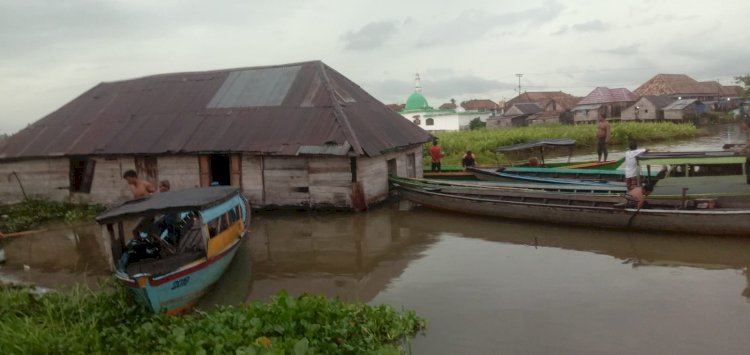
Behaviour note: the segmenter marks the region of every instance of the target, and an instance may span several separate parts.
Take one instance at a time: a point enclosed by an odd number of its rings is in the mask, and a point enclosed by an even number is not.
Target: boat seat
[[[205,257],[205,252],[201,251],[192,251],[179,254],[169,256],[169,257],[157,259],[146,259],[130,264],[126,267],[126,273],[131,276],[142,273],[146,273],[154,275],[161,275],[171,272],[184,265],[201,258]]]

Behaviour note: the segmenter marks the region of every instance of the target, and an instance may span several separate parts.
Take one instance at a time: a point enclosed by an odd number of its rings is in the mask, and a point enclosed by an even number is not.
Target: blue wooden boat
[[[241,240],[245,235],[250,218],[248,202],[235,187],[217,186],[159,193],[146,198],[130,201],[109,210],[98,216],[97,220],[104,228],[103,234],[115,276],[134,294],[136,301],[154,312],[179,313],[191,309],[219,278],[227,268],[237,251]],[[125,225],[134,226],[126,231]]]
[[[511,183],[536,183],[559,184],[584,185],[591,186],[624,186],[624,178],[621,172],[618,176],[622,177],[623,182],[609,180],[605,178],[601,178],[601,175],[593,176],[589,176],[585,174],[577,175],[580,178],[559,178],[555,177],[527,175],[519,173],[515,170],[511,172],[506,172],[504,168],[497,169],[495,168],[479,168],[471,167],[466,169],[475,175],[477,179],[485,181],[495,181]],[[577,169],[544,168],[544,170],[554,171],[567,170],[571,170],[576,171]],[[608,173],[612,173],[612,171],[605,171]]]

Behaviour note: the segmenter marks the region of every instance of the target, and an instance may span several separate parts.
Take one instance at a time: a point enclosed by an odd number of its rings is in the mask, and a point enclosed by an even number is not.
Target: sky
[[[403,103],[414,90],[414,74],[421,74],[423,93],[435,108],[452,98],[459,102],[471,99],[507,100],[517,95],[519,72],[521,76],[521,91],[563,91],[583,97],[597,86],[636,88],[657,73],[687,74],[700,81],[718,80],[725,85],[733,84],[733,77],[750,73],[750,1],[636,0],[627,1],[551,0],[424,1],[292,0],[278,1],[108,0],[0,0],[0,133],[12,134],[66,104],[97,84],[164,73],[256,66],[321,60],[349,78],[384,103]]]

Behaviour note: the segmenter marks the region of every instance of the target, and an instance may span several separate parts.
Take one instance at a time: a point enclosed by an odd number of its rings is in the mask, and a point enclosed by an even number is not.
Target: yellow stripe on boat
[[[209,259],[216,255],[220,254],[222,252],[234,242],[240,236],[244,226],[241,220],[237,221],[237,222],[230,226],[215,237],[210,239],[208,242],[208,249],[207,256]]]

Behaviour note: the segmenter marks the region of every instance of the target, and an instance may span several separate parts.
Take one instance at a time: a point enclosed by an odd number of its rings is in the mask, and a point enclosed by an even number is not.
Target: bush
[[[53,222],[62,221],[70,223],[91,219],[106,209],[100,205],[77,204],[65,202],[60,202],[41,199],[27,199],[20,203],[0,208],[0,230],[4,233],[11,233],[30,229],[38,227],[46,223]]]
[[[116,354],[135,353],[164,353],[195,354],[218,353],[253,354],[305,354],[328,353],[361,354],[371,353],[400,354],[400,343],[425,328],[425,321],[412,311],[398,312],[388,305],[374,306],[346,303],[321,296],[304,295],[296,298],[282,292],[275,296],[270,303],[254,303],[237,306],[222,306],[211,312],[195,312],[182,316],[154,315],[133,304],[127,290],[110,280],[100,293],[79,289],[69,293],[54,292],[38,295],[25,288],[0,287],[0,348],[3,354],[72,353]]]

